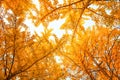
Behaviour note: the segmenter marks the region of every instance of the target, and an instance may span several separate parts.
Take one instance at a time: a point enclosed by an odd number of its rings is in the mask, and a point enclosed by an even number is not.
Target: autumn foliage
[[[41,5],[37,6],[34,2],[34,0],[0,0],[0,80],[67,80],[68,77],[71,80],[120,80],[120,3],[113,0],[109,1],[83,0],[60,0],[64,2],[60,4],[59,0],[35,0]],[[49,23],[55,20],[61,19],[65,18],[65,21],[60,28],[66,32],[60,39],[56,34],[52,33],[52,30],[48,28]],[[37,33],[32,34],[29,30],[30,26],[24,23],[26,18],[31,21],[37,28],[41,23],[44,27],[44,31],[42,33],[40,32],[41,36]],[[96,23],[93,25],[89,24],[89,27],[84,26],[86,20],[90,20],[90,19]],[[71,35],[67,31],[72,31]],[[58,58],[60,62],[56,62]],[[54,39],[50,39],[51,36]]]

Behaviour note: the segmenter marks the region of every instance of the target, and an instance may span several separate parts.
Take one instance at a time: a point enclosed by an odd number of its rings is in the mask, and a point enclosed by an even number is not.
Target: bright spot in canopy
[[[60,30],[60,26],[64,23],[65,19],[58,19],[60,20],[56,20],[52,22],[50,22],[49,26],[48,24],[48,29],[53,29],[52,33],[54,34],[59,38],[61,38],[65,32],[65,30]],[[26,18],[24,22],[29,28],[29,30],[32,36],[35,32],[40,36],[42,36],[41,32],[44,32],[44,27],[41,23],[38,27],[34,27],[36,26],[31,22],[33,21]]]
[[[58,0],[59,4],[63,4],[65,2],[62,0]]]
[[[96,10],[99,6],[92,4],[88,7]]]
[[[65,2],[62,0],[58,0],[59,5],[60,4],[63,4]],[[56,0],[50,0],[52,3],[52,5],[55,1]]]
[[[54,56],[54,58],[56,61],[56,63],[62,63],[63,62],[61,58],[59,57],[61,56]]]
[[[32,35],[36,32],[39,36],[43,35],[40,33],[44,31],[44,27],[41,25],[37,26],[39,27],[35,27],[35,25],[31,22],[33,21],[26,18],[24,22],[29,28],[30,34]]]
[[[109,15],[110,15],[112,10],[107,9],[107,10],[104,11]]]
[[[65,22],[65,19],[58,19],[60,20],[56,20],[51,22],[50,23],[48,27],[49,29],[53,29],[52,33],[54,34],[59,38],[61,38],[65,32],[65,30],[60,30],[61,25]]]
[[[71,80],[71,78],[70,77],[66,77],[66,79],[64,80]]]
[[[39,0],[32,0],[32,1],[36,6],[39,11],[40,9],[40,5]]]
[[[85,29],[89,28],[90,27],[91,28],[94,24],[95,26],[95,22],[93,20],[89,19],[90,20],[84,20],[84,24],[83,25]]]

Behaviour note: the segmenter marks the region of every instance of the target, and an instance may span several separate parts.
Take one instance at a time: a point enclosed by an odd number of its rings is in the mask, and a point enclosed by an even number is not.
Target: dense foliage
[[[63,0],[63,3],[60,3],[59,0],[38,0],[39,7],[35,5],[34,1],[28,0],[0,0],[0,80],[18,80],[16,79],[24,80],[64,80],[68,78],[72,80],[120,80],[120,23],[120,3],[116,1],[106,1],[84,0]],[[55,20],[62,19],[64,18],[66,19],[64,23],[60,28],[66,31],[66,33],[60,38],[57,37],[56,34],[53,34],[51,29],[48,28],[49,23]],[[40,33],[43,34],[40,36],[36,33],[31,35],[29,31],[29,27],[24,22],[26,18],[31,19],[35,26],[39,26],[40,24],[44,25],[44,32]],[[95,25],[86,28],[82,25],[85,23],[85,20],[88,20],[91,19],[95,22]],[[72,31],[72,34],[67,33],[68,30]],[[56,62],[58,58],[60,62]],[[51,40],[50,37],[55,38]]]

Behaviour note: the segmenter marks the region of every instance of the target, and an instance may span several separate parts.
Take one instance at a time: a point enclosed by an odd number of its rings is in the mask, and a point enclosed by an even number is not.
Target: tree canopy
[[[36,0],[38,2],[39,6],[34,3],[35,0],[4,0],[0,0],[0,80],[67,80],[68,77],[71,80],[120,80],[120,23],[120,2],[113,0],[108,0],[104,1],[104,0],[99,1],[95,0],[61,0],[64,3],[60,3],[60,0]],[[48,28],[49,23],[55,20],[59,20],[60,19],[65,19],[65,21],[60,28],[61,29],[66,31],[60,39],[56,34],[52,33],[52,30]],[[39,34],[35,33],[31,35],[29,28],[24,22],[26,18],[33,21],[32,22],[37,28],[41,23],[44,27],[41,37]],[[85,28],[84,23],[85,25],[85,20],[90,20],[90,19],[96,23],[93,25],[89,24],[89,28]],[[69,30],[73,32],[70,35],[67,31]],[[50,39],[51,36],[54,39]]]

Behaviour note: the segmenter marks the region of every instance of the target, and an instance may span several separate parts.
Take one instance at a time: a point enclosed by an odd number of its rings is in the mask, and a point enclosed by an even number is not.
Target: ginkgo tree
[[[0,75],[0,79],[4,80],[8,80],[12,79],[14,80],[18,79],[25,80],[32,80],[36,79],[43,80],[59,80],[69,78],[73,80],[99,80],[103,79],[108,80],[120,80],[120,64],[119,66],[120,58],[119,60],[120,54],[120,32],[119,27],[115,27],[120,25],[120,3],[115,1],[106,1],[84,0],[63,0],[63,4],[59,3],[59,0],[38,0],[40,5],[36,6],[33,2],[35,0],[1,0],[0,3]],[[64,23],[61,27],[61,29],[66,30],[72,31],[72,35],[66,32],[60,39],[54,34],[52,32],[48,27],[50,22],[62,18],[66,19]],[[44,26],[44,32],[41,32],[42,36],[36,33],[31,35],[28,28],[31,27],[25,24],[24,21],[26,17],[32,20],[36,27],[41,24],[45,25]],[[85,29],[83,25],[85,21],[91,19],[95,22],[95,25]],[[61,63],[57,63],[56,56],[59,56]],[[55,39],[50,39],[51,35]]]
[[[0,79],[7,80],[20,78],[21,79],[37,79],[35,78],[42,79],[47,79],[47,77],[46,76],[48,76],[49,79],[50,78],[49,75],[46,75],[49,72],[44,72],[45,69],[47,71],[47,66],[50,74],[51,72],[51,76],[53,73],[50,69],[49,71],[48,63],[50,65],[51,62],[45,62],[49,60],[49,55],[54,55],[50,53],[52,53],[57,50],[60,46],[58,45],[61,44],[61,46],[64,42],[64,40],[58,40],[58,43],[55,44],[55,43],[49,41],[49,37],[51,34],[51,30],[45,29],[45,32],[41,33],[44,35],[41,37],[40,37],[36,34],[31,36],[30,33],[29,31],[28,33],[28,26],[22,22],[25,20],[20,17],[21,18],[19,18],[9,11],[3,11],[2,15],[1,16],[1,30],[0,28],[1,39],[0,44],[1,42],[0,53],[0,61],[1,63],[0,68],[1,76],[0,74]],[[54,60],[51,61],[55,62]],[[53,77],[56,78],[57,76]],[[24,30],[21,29],[24,28]],[[55,57],[51,58],[54,59],[54,58]],[[50,68],[52,66],[51,64]],[[55,73],[54,75],[56,75]],[[5,17],[6,16],[8,17]],[[59,67],[58,68],[59,70]]]
[[[120,61],[118,57],[119,57],[119,50],[120,46],[119,39],[120,31],[118,30],[111,30],[108,28],[104,28],[100,27],[93,30],[92,31],[88,29],[86,33],[82,34],[78,34],[82,32],[81,31],[77,34],[75,34],[79,36],[77,38],[73,43],[72,41],[71,45],[67,45],[66,48],[68,49],[64,54],[75,62],[76,66],[78,66],[79,69],[77,70],[80,72],[76,73],[80,76],[76,76],[82,79],[84,78],[88,80],[91,79],[95,80],[107,79],[119,80],[120,76],[119,75],[119,61]],[[76,75],[72,75],[74,76],[73,78],[73,80]]]

